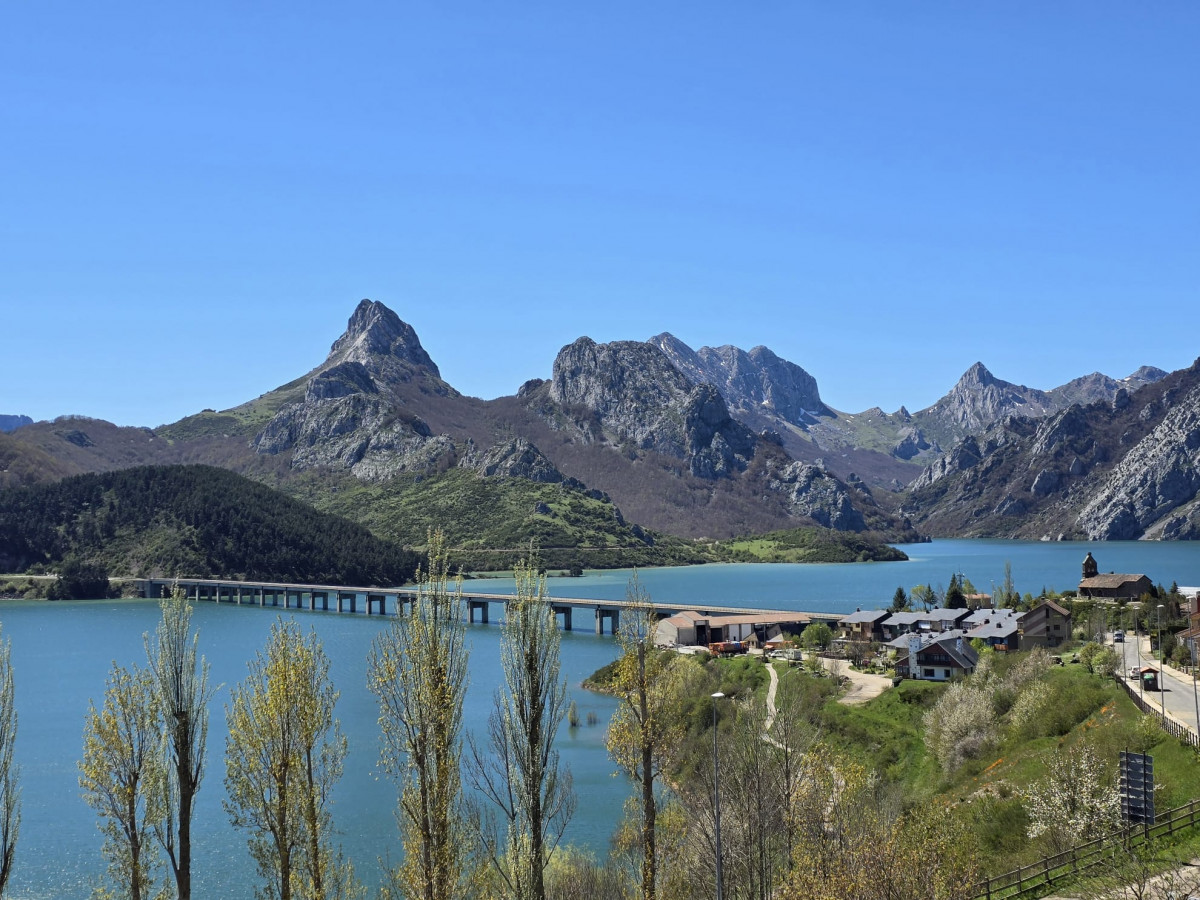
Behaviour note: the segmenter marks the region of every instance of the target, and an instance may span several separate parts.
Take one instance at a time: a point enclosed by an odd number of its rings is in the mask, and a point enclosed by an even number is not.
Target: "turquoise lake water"
[[[83,720],[90,698],[100,703],[111,662],[144,664],[143,633],[156,627],[158,608],[152,601],[87,601],[55,604],[19,601],[0,603],[3,636],[12,640],[19,725],[16,755],[21,766],[24,816],[11,897],[85,900],[103,866],[95,816],[79,796],[76,763],[80,755]],[[1075,586],[1083,557],[1091,549],[1102,571],[1146,572],[1156,584],[1200,585],[1200,545],[1145,543],[1066,544],[1000,541],[938,541],[905,547],[911,562],[838,565],[726,565],[640,571],[639,579],[655,600],[839,612],[887,605],[897,585],[947,584],[952,573],[962,572],[985,592],[1004,578],[1004,561],[1011,561],[1015,584],[1021,592]],[[318,631],[331,661],[331,674],[342,694],[337,709],[351,748],[336,796],[335,817],[345,849],[368,885],[379,883],[379,856],[398,853],[394,817],[395,786],[377,771],[376,699],[365,689],[366,651],[385,622],[382,618],[293,611],[285,614]],[[254,877],[243,835],[230,829],[223,809],[224,708],[231,686],[245,678],[247,661],[263,646],[278,611],[245,606],[200,604],[193,616],[217,689],[209,736],[209,768],[195,813],[196,896],[249,898]],[[600,725],[561,731],[559,748],[574,777],[580,805],[566,837],[570,842],[603,854],[628,791],[604,751],[604,726],[616,705],[613,700],[580,690],[579,681],[615,656],[613,639],[579,631],[563,635],[563,670],[583,717],[594,711]],[[483,728],[500,677],[498,627],[469,627],[471,687],[464,715],[469,728]],[[624,595],[631,572],[615,571],[549,580],[552,595],[619,599]],[[500,592],[511,589],[511,579],[467,583],[469,588]]]

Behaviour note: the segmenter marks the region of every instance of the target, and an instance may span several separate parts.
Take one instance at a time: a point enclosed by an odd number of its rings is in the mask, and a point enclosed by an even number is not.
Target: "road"
[[[1161,691],[1142,693],[1146,700],[1157,711],[1165,708],[1167,716],[1197,732],[1196,685],[1191,676],[1180,672],[1169,665],[1165,666],[1151,654],[1149,636],[1141,636],[1134,640],[1128,636],[1125,642],[1113,644],[1114,649],[1123,655],[1122,677],[1130,682],[1129,669],[1133,666],[1150,666],[1160,670],[1160,681]],[[1111,634],[1107,637],[1111,643]]]

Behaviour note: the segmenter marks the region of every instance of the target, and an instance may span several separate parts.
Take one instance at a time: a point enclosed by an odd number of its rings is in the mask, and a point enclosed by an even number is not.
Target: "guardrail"
[[[1194,800],[1189,803],[1168,811],[1157,817],[1154,825],[1133,825],[1098,839],[1082,844],[1062,853],[1044,857],[1041,861],[984,880],[975,885],[970,896],[976,900],[1014,900],[1033,896],[1059,881],[1078,876],[1098,867],[1111,863],[1118,847],[1138,845],[1154,838],[1169,835],[1184,828],[1195,827],[1200,821],[1200,800]]]

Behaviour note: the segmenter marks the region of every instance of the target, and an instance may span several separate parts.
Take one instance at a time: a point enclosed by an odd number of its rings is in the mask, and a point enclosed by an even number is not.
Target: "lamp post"
[[[723,900],[722,856],[720,807],[719,792],[719,760],[717,734],[717,703],[726,696],[719,691],[712,694],[713,722],[714,802],[715,824],[715,852],[716,896],[717,900]]]
[[[1160,663],[1159,670],[1160,708],[1162,717],[1165,722],[1165,687],[1164,683],[1165,669],[1165,656],[1162,639],[1161,613],[1164,607],[1163,604],[1158,604],[1156,612],[1157,618],[1158,642],[1159,659]]]

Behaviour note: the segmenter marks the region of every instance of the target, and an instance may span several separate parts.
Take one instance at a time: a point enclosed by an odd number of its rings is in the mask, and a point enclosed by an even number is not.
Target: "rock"
[[[691,474],[706,479],[722,478],[745,469],[756,448],[756,436],[730,416],[726,402],[711,384],[692,385],[657,346],[635,342],[596,343],[585,336],[562,350],[555,361],[549,397],[567,410],[575,410],[577,428],[582,432],[589,428],[588,418],[594,418],[610,441],[625,446],[632,459],[645,450],[684,460]]]
[[[378,393],[378,389],[364,365],[355,361],[346,361],[323,371],[312,378],[307,385],[305,398],[307,402],[345,397],[355,393]]]
[[[758,346],[747,352],[730,345],[715,348],[705,347],[696,352],[667,332],[651,338],[649,343],[659,348],[675,367],[693,384],[709,383],[715,386],[731,409],[771,415],[791,424],[802,425],[815,421],[815,416],[828,415],[830,411],[821,400],[816,380],[801,367],[782,359],[765,346]]]
[[[770,482],[770,488],[784,496],[793,514],[810,518],[821,525],[838,530],[861,530],[865,528],[864,516],[853,505],[847,489],[835,478],[819,467],[794,461],[778,472]]]
[[[1053,492],[1058,488],[1060,481],[1059,473],[1050,469],[1042,469],[1035,478],[1033,483],[1030,489],[1033,494],[1040,496],[1045,496]]]
[[[512,477],[521,478],[540,483],[561,483],[564,479],[560,471],[532,444],[523,438],[516,438],[494,445],[478,459],[470,461],[469,467],[479,471],[484,477]]]
[[[1176,508],[1192,501],[1200,489],[1200,385],[1178,399],[1155,428],[1135,445],[1113,468],[1095,497],[1078,516],[1078,525],[1090,539],[1130,539],[1139,537],[1154,523],[1170,515]],[[1122,435],[1123,443],[1130,439],[1130,431]],[[1183,526],[1173,526],[1177,533]]]

